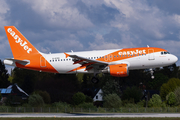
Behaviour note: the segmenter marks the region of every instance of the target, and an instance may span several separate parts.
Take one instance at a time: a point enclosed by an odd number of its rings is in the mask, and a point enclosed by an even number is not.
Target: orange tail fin
[[[7,35],[12,52],[15,59],[21,57],[30,55],[34,54],[39,53],[37,49],[21,34],[16,28],[17,27],[11,26],[6,26],[4,27]]]

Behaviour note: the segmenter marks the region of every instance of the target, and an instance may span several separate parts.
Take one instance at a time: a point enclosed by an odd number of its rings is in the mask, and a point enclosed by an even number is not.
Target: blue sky
[[[4,29],[4,26],[8,26],[12,25],[19,29],[30,42],[40,51],[46,53],[52,53],[74,51],[95,50],[108,49],[121,48],[144,47],[148,45],[152,47],[158,47],[163,48],[176,55],[180,59],[180,10],[180,0],[135,0],[137,1],[131,0],[0,0],[0,51],[1,59],[13,57],[10,48]],[[176,65],[180,65],[179,61]]]

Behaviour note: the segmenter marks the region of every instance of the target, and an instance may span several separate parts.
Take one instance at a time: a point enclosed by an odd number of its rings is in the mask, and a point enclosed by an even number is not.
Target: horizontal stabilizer
[[[30,63],[30,61],[28,60],[21,60],[10,58],[9,59],[5,59],[4,62],[4,64],[14,66],[16,66],[15,62],[16,63],[18,63],[25,66],[26,65]]]

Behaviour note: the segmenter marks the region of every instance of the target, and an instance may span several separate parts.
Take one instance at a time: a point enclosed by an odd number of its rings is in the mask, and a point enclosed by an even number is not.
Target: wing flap
[[[70,57],[74,59],[73,61],[75,62],[72,64],[80,64],[81,66],[77,68],[67,72],[71,72],[76,71],[81,69],[85,69],[85,71],[92,70],[90,69],[96,68],[100,68],[96,66],[107,66],[108,64],[109,63],[105,62],[93,59],[90,59],[76,55],[72,55],[65,53],[64,53],[67,59],[67,57]]]

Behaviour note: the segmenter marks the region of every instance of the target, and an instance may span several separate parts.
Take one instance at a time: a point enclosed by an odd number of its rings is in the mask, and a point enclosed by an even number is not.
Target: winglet
[[[64,53],[66,56],[66,58],[70,56],[69,54],[65,53]]]

